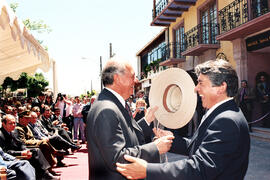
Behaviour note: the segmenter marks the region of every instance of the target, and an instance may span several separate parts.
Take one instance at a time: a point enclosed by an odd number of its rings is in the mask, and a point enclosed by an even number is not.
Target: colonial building
[[[256,84],[256,79],[259,73],[264,72],[270,75],[270,15],[269,11],[270,5],[270,0],[176,0],[153,0],[153,18],[151,24],[153,26],[163,26],[164,30],[159,34],[141,50],[137,53],[138,59],[138,73],[141,78],[142,87],[150,86],[151,82],[149,75],[155,71],[165,68],[172,67],[179,67],[188,71],[192,71],[194,67],[198,64],[211,59],[221,58],[229,61],[236,69],[240,80],[246,79],[253,88]]]

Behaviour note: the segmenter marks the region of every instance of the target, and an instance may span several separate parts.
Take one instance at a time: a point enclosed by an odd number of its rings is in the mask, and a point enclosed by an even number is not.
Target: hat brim
[[[152,79],[152,83],[149,94],[149,101],[151,107],[158,106],[158,110],[155,113],[156,119],[164,126],[171,129],[176,129],[180,128],[184,126],[191,120],[196,108],[197,102],[197,95],[194,90],[195,86],[193,81],[189,74],[185,71],[179,68],[170,68],[164,71],[163,71],[154,78]],[[172,105],[176,100],[177,108],[172,110],[166,105],[171,102],[172,100]],[[167,92],[169,88],[170,93]],[[169,98],[166,96],[170,96]],[[178,89],[180,90],[173,90]]]

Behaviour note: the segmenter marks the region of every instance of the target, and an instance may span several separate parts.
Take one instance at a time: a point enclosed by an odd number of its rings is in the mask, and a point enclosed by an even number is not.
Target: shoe
[[[54,152],[54,155],[57,156],[64,156],[66,152],[67,151],[62,150],[58,150]]]
[[[80,145],[72,145],[71,149],[78,150],[83,146]]]
[[[71,151],[74,152],[78,150],[83,146],[79,145],[76,145],[72,147],[71,146]]]
[[[60,180],[60,177],[54,176],[50,173],[49,172],[45,172],[45,173],[42,178],[42,180]]]
[[[56,172],[51,169],[48,171],[54,176],[61,176],[61,174]]]
[[[68,165],[67,165],[61,161],[56,163],[58,164],[55,166],[60,167],[68,167]]]
[[[67,150],[65,150],[65,155],[71,155],[71,153]]]

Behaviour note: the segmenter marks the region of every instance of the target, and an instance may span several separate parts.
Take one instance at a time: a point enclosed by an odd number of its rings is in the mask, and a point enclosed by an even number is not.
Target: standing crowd
[[[266,128],[270,128],[270,96],[270,87],[268,74],[264,72],[262,72],[257,75],[255,88],[250,86],[247,80],[241,80],[241,87],[239,88],[237,93],[235,97],[235,101],[242,111],[245,117],[249,124],[249,128],[252,133],[252,127],[253,123],[256,123]],[[258,112],[259,116],[256,121],[253,117],[254,113],[254,109],[258,109],[259,111]]]
[[[53,100],[53,96],[42,92],[38,96],[37,98],[14,98],[1,99],[0,114],[1,125],[0,132],[0,177],[5,177],[8,179],[18,179],[31,180],[40,179],[44,180],[55,179],[55,180],[60,179],[60,174],[53,170],[56,167],[67,167],[67,164],[63,163],[65,156],[73,153],[81,148],[81,144],[86,143],[85,129],[86,117],[91,105],[95,99],[95,95],[91,98],[80,98],[77,96],[73,98],[69,98],[64,94],[59,93],[57,96],[56,101]]]

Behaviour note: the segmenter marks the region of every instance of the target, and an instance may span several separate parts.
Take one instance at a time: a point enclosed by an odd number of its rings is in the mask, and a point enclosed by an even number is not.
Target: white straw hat
[[[164,126],[168,128],[175,129],[180,128],[186,125],[191,119],[195,111],[197,102],[197,95],[194,90],[195,86],[193,81],[189,74],[185,71],[179,68],[170,68],[162,72],[152,79],[152,83],[149,95],[149,101],[151,107],[158,106],[158,110],[155,113],[156,119]]]

